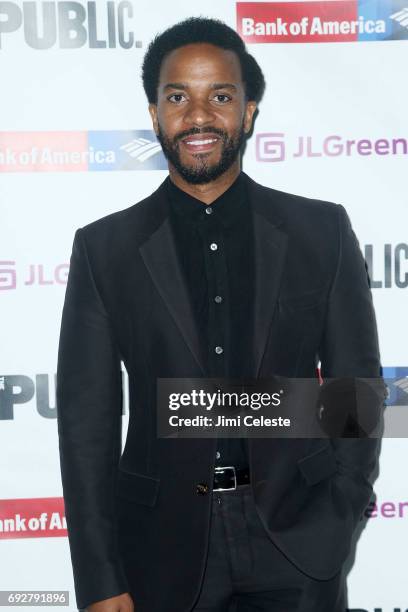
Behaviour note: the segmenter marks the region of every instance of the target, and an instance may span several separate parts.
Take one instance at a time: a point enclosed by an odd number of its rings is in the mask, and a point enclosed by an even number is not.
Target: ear
[[[257,107],[257,103],[256,102],[252,100],[253,101],[248,101],[246,104],[244,120],[244,129],[245,133],[247,133],[251,130],[253,118],[254,113]]]
[[[157,135],[159,131],[158,125],[157,108],[157,104],[151,103],[148,105],[148,109],[152,120],[153,128],[156,134]]]

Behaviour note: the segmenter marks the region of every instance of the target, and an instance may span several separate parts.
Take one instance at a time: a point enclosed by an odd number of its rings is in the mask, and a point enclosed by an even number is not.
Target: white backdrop
[[[407,113],[408,3],[397,0],[238,3],[228,0],[207,0],[206,4],[186,1],[80,2],[0,2],[0,293],[1,315],[0,340],[0,590],[70,590],[70,610],[76,610],[68,543],[64,526],[55,407],[55,377],[59,327],[74,229],[107,214],[130,206],[152,192],[167,175],[166,165],[155,139],[140,78],[141,59],[152,36],[175,22],[193,15],[216,16],[243,33],[243,17],[259,23],[280,23],[280,35],[247,39],[248,48],[263,68],[268,86],[243,161],[243,169],[258,182],[293,193],[342,203],[346,207],[371,269],[382,360],[388,376],[408,378],[408,349],[405,314],[408,306],[408,246],[406,186],[408,147]],[[404,438],[383,440],[380,475],[375,486],[378,510],[370,517],[360,539],[355,562],[349,575],[349,607],[359,612],[405,612],[408,608],[405,552],[408,529],[408,499],[404,465],[407,446]],[[335,37],[319,34],[324,20],[346,23]],[[350,14],[364,30],[350,39]],[[288,24],[304,17],[304,36]],[[309,145],[309,155],[295,155],[301,141]],[[318,32],[306,34],[313,23]],[[398,402],[407,403],[401,390]]]

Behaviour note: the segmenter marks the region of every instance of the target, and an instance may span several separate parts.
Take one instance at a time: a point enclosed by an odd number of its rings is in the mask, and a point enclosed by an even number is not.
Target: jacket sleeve
[[[385,385],[382,379],[377,330],[369,279],[367,268],[356,237],[345,209],[342,205],[337,205],[338,219],[338,257],[336,270],[330,293],[323,336],[320,349],[321,373],[323,380],[327,378],[371,378],[379,401],[371,408],[379,414],[379,431],[381,426],[385,394]],[[338,467],[338,474],[335,480],[351,504],[355,523],[357,523],[372,494],[372,486],[369,477],[374,475],[378,466],[378,458],[380,443],[380,436],[355,438],[331,438],[335,450]]]
[[[94,281],[86,248],[83,228],[78,228],[74,237],[59,338],[56,390],[60,464],[67,526],[77,604],[78,608],[84,608],[91,603],[129,591],[118,552],[115,510],[115,494],[117,467],[121,452],[122,383],[119,353],[108,317]]]

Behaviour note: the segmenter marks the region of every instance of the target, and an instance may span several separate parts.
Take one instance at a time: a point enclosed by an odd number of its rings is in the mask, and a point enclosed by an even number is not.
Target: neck
[[[241,170],[239,160],[237,160],[227,171],[215,180],[205,184],[199,184],[199,185],[188,183],[177,171],[170,163],[169,166],[169,174],[172,181],[175,185],[190,195],[208,205],[214,201],[231,186],[238,176]]]

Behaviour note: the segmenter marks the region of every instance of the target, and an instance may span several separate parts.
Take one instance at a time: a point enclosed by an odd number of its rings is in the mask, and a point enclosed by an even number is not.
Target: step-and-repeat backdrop
[[[71,611],[76,609],[60,481],[55,396],[55,376],[60,321],[74,232],[78,227],[114,211],[128,207],[152,192],[167,175],[167,165],[153,133],[140,77],[141,62],[149,41],[157,32],[186,17],[203,15],[222,19],[238,31],[264,70],[267,88],[243,161],[243,169],[260,183],[288,192],[341,203],[346,206],[370,270],[385,374],[396,379],[390,390],[393,404],[407,404],[408,349],[406,319],[408,308],[407,120],[408,0],[348,0],[292,2],[235,2],[231,0],[207,0],[206,4],[184,0],[0,2],[0,517],[0,590],[69,590]],[[408,499],[405,463],[408,448],[405,439],[392,438],[383,441],[380,475],[375,485],[376,501],[367,507],[364,525],[349,575],[349,608],[361,612],[404,612],[408,607],[406,549],[408,538]],[[124,370],[125,410],[127,401],[127,378]],[[122,421],[126,435],[127,415]]]

